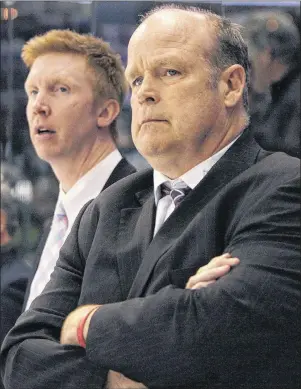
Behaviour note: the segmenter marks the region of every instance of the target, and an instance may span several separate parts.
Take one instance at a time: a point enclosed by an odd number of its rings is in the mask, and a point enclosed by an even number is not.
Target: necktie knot
[[[188,193],[191,191],[191,188],[185,184],[182,180],[171,183],[167,182],[166,182],[161,185],[161,191],[162,195],[170,195],[174,203],[175,207],[177,207]]]

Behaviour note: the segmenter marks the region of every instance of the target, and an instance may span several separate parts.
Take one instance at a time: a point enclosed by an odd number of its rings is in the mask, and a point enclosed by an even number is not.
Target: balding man
[[[300,283],[298,277],[300,270],[299,246],[300,236],[298,180],[299,176],[299,160],[281,153],[267,154],[253,139],[248,128],[247,98],[248,58],[246,46],[236,25],[214,14],[187,8],[181,9],[173,7],[157,9],[147,15],[130,40],[126,75],[132,89],[132,132],[135,145],[155,170],[138,173],[121,181],[104,192],[82,211],[61,251],[59,262],[46,289],[19,321],[6,340],[2,353],[6,362],[5,381],[8,389],[18,388],[26,376],[29,389],[76,388],[104,388],[108,370],[121,373],[137,383],[128,382],[128,388],[146,386],[150,388],[276,388],[295,389],[300,381],[300,356],[298,349],[301,328],[299,311]],[[240,259],[240,264],[205,288],[185,289],[186,280],[201,266],[206,265],[212,257],[227,252]]]

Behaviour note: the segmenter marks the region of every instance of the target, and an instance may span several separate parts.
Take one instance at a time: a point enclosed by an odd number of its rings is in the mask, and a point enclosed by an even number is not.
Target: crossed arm
[[[239,259],[235,257],[233,258],[228,252],[212,259],[208,264],[200,268],[194,276],[190,277],[186,285],[186,289],[197,289],[208,286],[213,283],[218,279],[228,273],[232,267],[239,264]],[[68,344],[79,345],[79,341],[77,333],[81,322],[86,316],[86,318],[83,329],[83,336],[86,341],[91,319],[96,310],[101,309],[101,305],[92,304],[81,306],[69,314],[65,320],[61,331],[60,340],[61,344]],[[141,389],[146,388],[143,384],[132,380],[124,376],[123,374],[110,370],[107,377],[106,389]]]
[[[186,285],[186,289],[199,289],[203,287],[206,287],[225,275],[229,272],[231,268],[239,264],[239,260],[237,257],[233,257],[228,253],[223,254],[223,255],[215,257],[206,265],[200,268],[194,276],[190,277]],[[60,336],[60,344],[68,344],[79,345],[79,342],[77,332],[79,326],[82,319],[86,317],[85,324],[83,328],[83,336],[86,341],[89,328],[90,322],[98,307],[100,310],[102,305],[93,304],[89,305],[85,305],[77,308],[67,316],[64,322]]]
[[[4,383],[8,389],[38,389],[45,387],[53,389],[61,385],[65,389],[83,388],[96,389],[104,387],[107,377],[108,369],[100,367],[88,358],[84,349],[74,345],[68,341],[63,344],[59,343],[61,329],[68,313],[73,312],[77,307],[81,292],[82,284],[82,276],[84,269],[84,263],[72,260],[78,248],[77,235],[68,237],[66,246],[62,251],[57,271],[59,275],[59,284],[52,278],[42,295],[33,303],[31,308],[19,318],[16,325],[4,343],[1,356],[6,363],[1,363],[3,374],[5,366]],[[197,287],[209,285],[215,276],[220,276],[229,272],[229,265],[221,267],[218,261],[215,265],[216,269],[208,269],[202,276],[191,280],[189,287],[197,286],[197,282],[203,282]],[[120,383],[113,376],[122,377],[112,372],[108,377],[108,383],[112,382],[114,389]],[[58,286],[64,286],[58,297]],[[45,325],[45,317],[47,317],[47,325]]]

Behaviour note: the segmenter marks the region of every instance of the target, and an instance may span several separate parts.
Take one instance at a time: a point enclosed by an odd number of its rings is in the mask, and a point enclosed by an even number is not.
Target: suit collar
[[[135,182],[132,183],[132,188],[136,186],[137,180],[140,184],[139,187],[144,189],[134,191],[134,199],[129,206],[123,208],[120,212],[120,219],[119,228],[117,236],[117,253],[116,255],[120,278],[121,291],[124,299],[126,299],[130,288],[133,282],[142,260],[152,240],[155,216],[155,208],[152,184],[152,170],[149,170],[146,175],[137,173]],[[129,247],[128,255],[125,253]],[[134,248],[134,256],[133,253],[133,246]]]
[[[179,180],[183,181],[189,188],[194,189],[198,184],[206,175],[231,146],[235,143],[242,133],[240,133],[236,138],[227,145],[207,159],[201,162],[175,180],[172,180],[158,171],[154,170],[154,190],[155,202],[158,206],[158,202],[161,196],[161,190],[160,188],[163,183],[169,182],[171,183],[170,187],[173,187],[172,183]]]
[[[131,174],[136,172],[136,169],[124,158],[122,158],[114,169],[113,171],[106,182],[103,188],[103,190],[104,190],[114,183],[127,176]]]
[[[261,148],[255,141],[251,132],[250,128],[247,128],[241,136],[226,152],[223,156],[213,167],[210,171],[197,186],[196,189],[201,187],[202,189],[203,196],[212,193],[216,193],[220,188],[224,186],[234,178],[255,163]]]

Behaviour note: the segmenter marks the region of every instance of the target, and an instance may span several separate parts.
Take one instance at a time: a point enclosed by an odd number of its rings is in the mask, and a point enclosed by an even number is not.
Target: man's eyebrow
[[[164,55],[162,56],[153,58],[150,62],[151,67],[156,68],[154,67],[163,66],[179,66],[183,67],[184,65],[183,60],[177,56],[173,55]],[[125,71],[125,76],[128,80],[129,79],[133,78],[139,72],[136,67],[132,67],[128,66]]]
[[[24,90],[27,91],[35,87],[36,87],[36,85],[33,81],[29,80],[31,81],[26,80],[24,84]]]
[[[75,85],[79,85],[79,83],[75,80],[70,79],[67,74],[63,76],[54,76],[54,77],[49,79],[48,82],[52,84],[66,84]]]
[[[125,74],[126,79],[130,79],[134,77],[134,76],[137,72],[138,71],[133,68],[126,67],[124,74]]]
[[[154,59],[153,61],[153,65],[158,66],[165,66],[182,65],[183,67],[183,61],[177,56],[171,55],[165,56],[165,55]]]
[[[54,77],[49,77],[48,79],[44,80],[44,83],[49,84],[53,84],[51,85],[58,84],[64,84],[75,86],[80,86],[80,83],[75,80],[69,78],[68,75],[64,76],[59,76],[55,75]],[[37,83],[34,82],[30,80],[31,81],[25,81],[24,86],[25,90],[30,88],[36,85]]]

